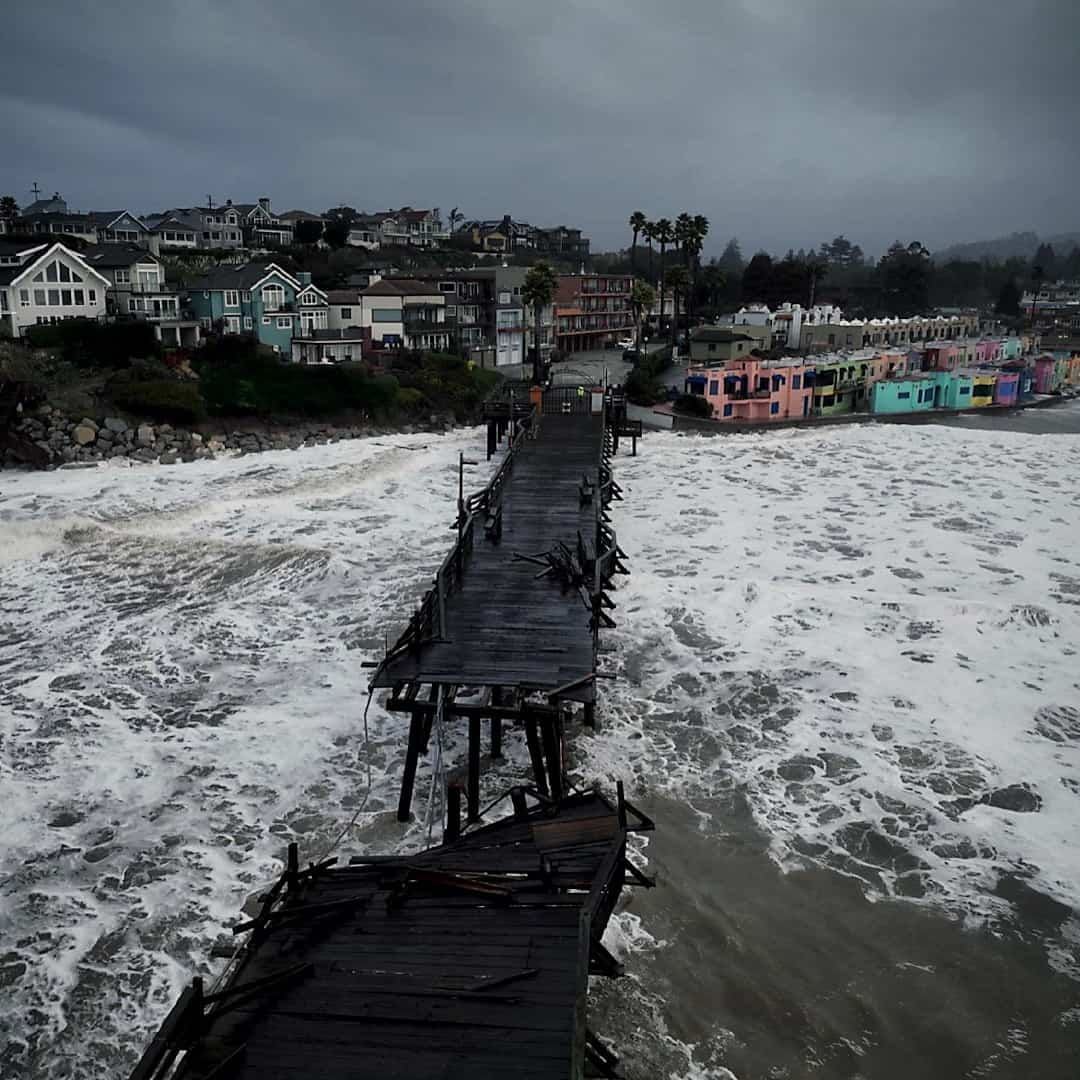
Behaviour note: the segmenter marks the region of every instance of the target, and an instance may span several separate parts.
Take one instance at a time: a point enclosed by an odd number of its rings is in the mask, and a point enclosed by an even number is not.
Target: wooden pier
[[[208,993],[197,979],[172,1009],[130,1080],[300,1080],[352,1080],[357,1077],[577,1080],[585,1076],[616,1077],[618,1059],[588,1026],[585,1003],[589,975],[618,976],[622,970],[600,941],[623,885],[653,885],[626,858],[626,834],[654,826],[619,794],[614,804],[594,792],[530,806],[524,788],[510,791],[513,815],[414,856],[352,859],[347,866],[314,865],[302,870],[293,844],[286,873],[264,898],[260,914],[232,929],[249,936],[222,989]]]
[[[414,617],[374,672],[370,686],[389,690],[385,707],[410,716],[407,752],[398,810],[400,821],[409,818],[418,759],[427,749],[434,726],[456,720],[468,721],[467,800],[470,821],[479,819],[479,780],[483,725],[487,723],[491,758],[501,757],[503,723],[519,722],[524,728],[537,790],[558,800],[563,793],[562,758],[563,726],[571,710],[580,707],[585,723],[595,725],[598,639],[600,629],[614,626],[612,593],[614,575],[627,573],[626,560],[608,520],[607,506],[622,495],[609,466],[621,436],[641,434],[609,400],[594,414],[591,394],[570,387],[546,391],[540,407],[517,400],[495,403],[488,416],[488,455],[506,433],[509,447],[491,482],[475,495],[458,499],[457,538]]]

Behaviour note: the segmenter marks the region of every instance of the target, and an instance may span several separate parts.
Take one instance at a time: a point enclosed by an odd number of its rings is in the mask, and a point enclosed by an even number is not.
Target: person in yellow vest
[[[577,388],[577,395],[579,399],[584,399],[585,395],[585,390],[583,386],[579,385]]]

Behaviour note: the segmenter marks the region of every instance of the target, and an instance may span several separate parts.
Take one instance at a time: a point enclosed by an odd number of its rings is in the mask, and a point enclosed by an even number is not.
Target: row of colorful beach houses
[[[1015,406],[1080,387],[1080,355],[1023,352],[1031,344],[1016,337],[931,341],[916,349],[862,349],[851,352],[771,359],[751,355],[711,365],[687,367],[684,392],[704,398],[711,406],[713,419],[738,423],[779,421],[862,412],[884,415],[997,406]]]

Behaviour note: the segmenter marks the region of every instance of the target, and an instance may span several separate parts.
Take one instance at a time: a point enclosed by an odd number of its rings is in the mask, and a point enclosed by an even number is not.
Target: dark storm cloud
[[[34,180],[83,209],[125,205],[141,211],[225,196],[242,201],[269,194],[277,207],[458,205],[469,215],[513,214],[540,223],[581,223],[600,247],[626,243],[624,220],[637,207],[656,217],[686,209],[708,215],[717,244],[735,232],[747,247],[810,246],[842,230],[871,249],[917,237],[932,245],[1030,227],[1051,232],[1080,226],[1071,195],[1080,157],[1074,119],[1079,78],[1080,4],[1072,0],[684,0],[552,0],[544,5],[505,0],[354,2],[184,0],[171,4],[67,2],[23,6],[6,24],[5,62],[0,68],[0,189],[24,201]]]

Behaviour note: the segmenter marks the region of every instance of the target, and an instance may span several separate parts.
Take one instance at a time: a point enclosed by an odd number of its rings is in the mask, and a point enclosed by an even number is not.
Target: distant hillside
[[[1050,243],[1057,255],[1067,255],[1074,246],[1080,246],[1080,232],[1072,232],[1043,237],[1032,231],[1025,231],[994,239],[954,245],[934,252],[935,261],[939,263],[952,259],[979,260],[986,258],[1003,260],[1011,257],[1032,258],[1041,243]]]

